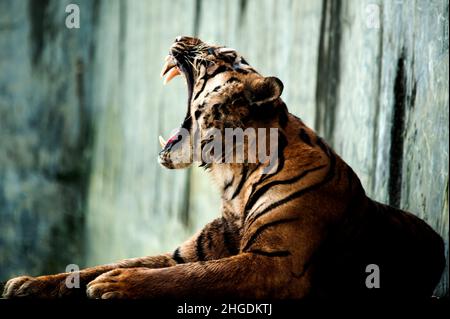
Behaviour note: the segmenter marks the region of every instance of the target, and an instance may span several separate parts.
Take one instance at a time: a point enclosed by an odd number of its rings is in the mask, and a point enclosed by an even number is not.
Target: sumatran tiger
[[[269,144],[276,145],[277,157],[270,172],[266,171],[270,161],[249,161],[249,152],[252,136],[246,135],[243,162],[200,161],[221,189],[222,207],[221,215],[173,251],[162,255],[125,260],[112,264],[84,269],[79,272],[80,289],[68,288],[65,281],[72,272],[38,277],[23,276],[9,280],[4,289],[3,297],[40,297],[45,298],[79,296],[94,298],[227,298],[286,298],[364,296],[430,296],[439,281],[445,262],[443,240],[432,228],[413,214],[382,204],[368,198],[355,172],[314,132],[297,117],[289,113],[281,97],[283,85],[278,78],[261,76],[235,49],[207,44],[194,37],[177,37],[171,48],[162,72],[166,83],[179,74],[184,75],[188,90],[188,109],[180,128],[198,138],[202,152],[210,140],[207,131],[213,128],[223,133],[226,128],[278,129],[275,142],[266,137],[266,151]],[[182,138],[180,130],[166,142],[163,138],[159,161],[163,166],[172,169],[188,167],[195,159],[192,151],[194,138]]]

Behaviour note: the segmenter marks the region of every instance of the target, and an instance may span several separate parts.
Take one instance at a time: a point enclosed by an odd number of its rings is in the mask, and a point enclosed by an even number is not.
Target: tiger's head
[[[184,75],[188,90],[188,102],[186,115],[179,129],[166,141],[160,135],[160,141],[162,149],[159,155],[159,163],[168,168],[184,168],[198,160],[205,167],[204,154],[206,145],[218,134],[224,136],[225,130],[229,128],[239,129],[276,127],[281,114],[287,113],[285,104],[279,99],[283,89],[282,81],[274,77],[264,77],[254,70],[242,56],[233,49],[221,46],[210,45],[197,38],[183,36],[177,37],[169,52],[161,72],[165,84],[178,75]],[[200,151],[195,153],[196,145]]]

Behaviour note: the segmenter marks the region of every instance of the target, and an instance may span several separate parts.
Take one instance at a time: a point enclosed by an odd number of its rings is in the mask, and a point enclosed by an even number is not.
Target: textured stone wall
[[[77,31],[66,29],[64,23],[66,16],[65,7],[70,1],[14,1],[0,0],[0,282],[10,276],[24,273],[37,274],[45,272],[65,271],[65,265],[81,259],[83,255],[84,208],[90,168],[89,152],[93,133],[93,108],[90,99],[92,84],[90,70],[94,50],[92,34],[96,4],[86,1],[79,1],[86,9],[81,18],[83,28]]]
[[[424,219],[446,239],[448,257],[448,1],[333,0],[283,0],[69,1],[80,5],[82,28],[69,30],[64,27],[66,1],[0,0],[0,281],[14,274],[62,271],[67,263],[86,265],[110,262],[120,258],[156,253],[172,249],[220,211],[217,191],[202,170],[169,171],[161,168],[156,161],[159,134],[166,136],[180,124],[186,108],[186,89],[181,78],[164,87],[158,73],[168,49],[177,34],[196,35],[206,41],[228,45],[237,49],[264,75],[275,75],[285,83],[283,97],[291,111],[324,136],[359,175],[368,194],[375,199],[411,211]],[[440,295],[448,294],[448,268],[436,292]]]

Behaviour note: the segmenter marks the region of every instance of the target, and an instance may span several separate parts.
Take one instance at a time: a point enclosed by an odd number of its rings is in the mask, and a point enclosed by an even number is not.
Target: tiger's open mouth
[[[184,75],[187,85],[188,89],[188,93],[187,110],[186,115],[182,123],[179,128],[173,131],[171,137],[166,141],[160,134],[159,139],[162,148],[161,152],[169,152],[174,145],[181,140],[179,133],[180,129],[183,128],[189,130],[191,126],[190,107],[192,96],[194,80],[194,76],[193,71],[190,64],[187,60],[182,54],[178,52],[173,51],[165,58],[165,62],[161,71],[160,75],[164,80],[164,85],[168,84],[172,79],[179,75]]]

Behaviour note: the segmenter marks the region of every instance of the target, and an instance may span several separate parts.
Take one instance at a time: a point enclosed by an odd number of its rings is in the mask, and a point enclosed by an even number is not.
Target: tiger
[[[127,259],[110,264],[87,268],[75,273],[64,273],[37,277],[23,276],[11,279],[5,285],[3,296],[7,298],[23,297],[54,298],[74,297],[103,299],[118,298],[128,299],[147,298],[202,298],[291,299],[396,296],[429,297],[438,283],[445,264],[443,240],[429,225],[411,213],[374,201],[368,197],[357,175],[326,142],[298,117],[290,113],[281,97],[284,86],[279,78],[261,75],[233,48],[208,44],[195,37],[181,36],[176,38],[170,49],[161,74],[167,83],[180,74],[185,78],[188,94],[186,115],[180,127],[199,139],[200,148],[205,151],[208,130],[213,128],[222,134],[226,128],[276,128],[278,133],[274,143],[278,156],[270,172],[264,171],[268,165],[267,161],[249,161],[249,151],[244,147],[244,161],[229,162],[197,160],[185,151],[193,148],[193,138],[180,138],[179,131],[167,140],[160,137],[162,148],[157,158],[162,166],[171,169],[187,168],[197,161],[209,173],[221,192],[221,215],[174,250],[160,255]],[[79,276],[80,289],[69,288],[65,281],[75,274]],[[371,266],[380,278],[371,282]],[[251,144],[248,136],[244,145]]]

